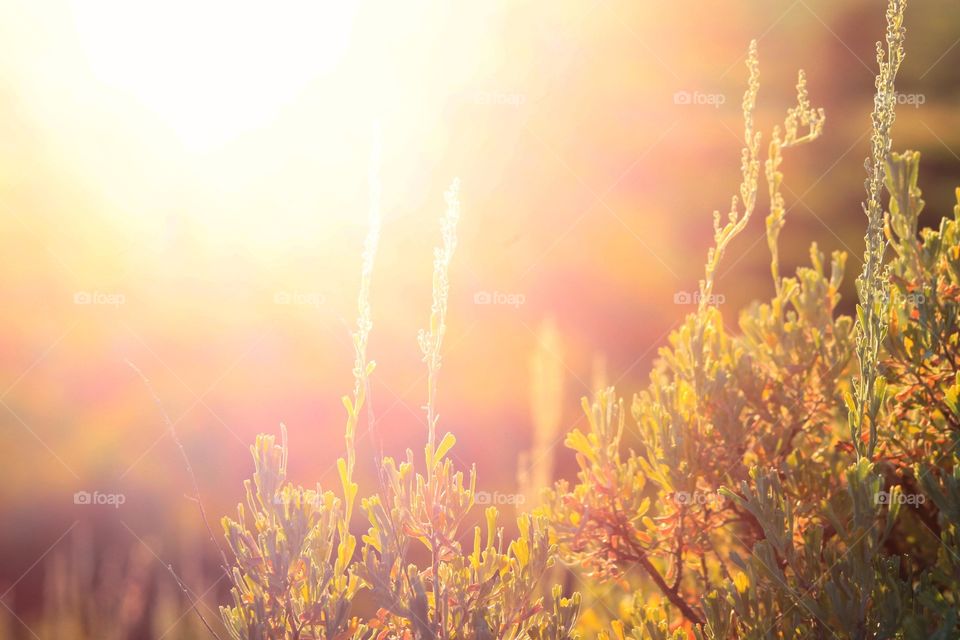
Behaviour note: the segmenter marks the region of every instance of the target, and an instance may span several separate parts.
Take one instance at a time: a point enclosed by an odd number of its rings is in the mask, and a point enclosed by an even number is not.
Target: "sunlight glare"
[[[356,5],[353,1],[282,0],[269,3],[230,0],[70,0],[76,28],[92,72],[103,83],[128,93],[169,125],[188,149],[208,149],[222,144],[246,132],[266,125],[312,81],[336,66],[349,41]]]

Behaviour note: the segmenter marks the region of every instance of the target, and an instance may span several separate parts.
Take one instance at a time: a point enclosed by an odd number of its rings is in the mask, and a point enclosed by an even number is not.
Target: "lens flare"
[[[163,3],[125,0],[71,0],[71,8],[77,32],[92,73],[105,84],[127,92],[169,124],[188,148],[210,148],[269,122],[314,79],[335,67],[348,44],[356,7],[356,2],[317,2],[294,0],[267,3],[218,0],[171,0]]]

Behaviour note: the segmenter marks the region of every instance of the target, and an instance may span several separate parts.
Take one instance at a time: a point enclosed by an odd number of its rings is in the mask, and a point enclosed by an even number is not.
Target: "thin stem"
[[[138,375],[157,406],[168,431],[179,451],[191,481],[194,492],[194,498],[197,503],[201,518],[208,533],[221,558],[223,572],[227,579],[231,578],[228,570],[229,564],[225,553],[214,535],[204,508],[198,482],[188,455],[178,436],[174,423],[166,412],[160,399],[146,375],[135,365],[127,359],[126,364]]]
[[[446,329],[446,316],[448,307],[449,287],[449,269],[457,242],[456,230],[460,214],[459,189],[459,180],[455,180],[445,194],[446,212],[441,221],[442,237],[442,245],[434,250],[434,263],[431,313],[428,330],[421,330],[418,336],[418,340],[428,372],[427,381],[427,401],[424,407],[426,414],[428,432],[427,445],[427,456],[432,462],[427,469],[428,479],[432,478],[433,472],[432,466],[439,461],[432,461],[436,443],[436,428],[438,417],[436,406],[438,375],[441,364],[441,348]]]

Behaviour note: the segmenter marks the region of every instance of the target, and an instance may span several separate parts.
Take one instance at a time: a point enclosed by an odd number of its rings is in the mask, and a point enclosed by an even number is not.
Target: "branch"
[[[676,592],[671,590],[655,567],[651,563],[644,552],[640,549],[637,559],[639,563],[670,602],[677,607],[686,619],[697,625],[703,625],[704,621],[696,611]]]
[[[685,618],[696,625],[703,625],[704,621],[698,612],[691,607],[679,593],[679,582],[673,590],[665,581],[663,577],[650,561],[646,552],[625,529],[623,521],[618,518],[618,525],[620,535],[630,546],[634,554],[634,559],[639,563],[661,591],[673,605],[677,607]]]
[[[135,365],[131,361],[127,360],[128,365],[141,379],[147,390],[152,397],[160,412],[166,427],[179,450],[192,483],[196,500],[201,517],[208,534],[220,555],[224,574],[228,579],[232,579],[229,572],[230,565],[224,552],[213,533],[202,502],[199,485],[188,455],[177,434],[174,423],[169,417],[151,383],[144,373]]]

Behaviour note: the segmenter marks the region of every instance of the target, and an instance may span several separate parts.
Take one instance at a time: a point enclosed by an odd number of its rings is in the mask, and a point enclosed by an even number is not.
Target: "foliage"
[[[651,373],[650,384],[627,406],[611,387],[582,402],[588,427],[570,431],[565,444],[576,453],[578,476],[547,491],[540,506],[517,519],[518,538],[507,541],[496,508],[487,508],[469,546],[462,540],[475,502],[476,470],[457,470],[448,455],[456,440],[449,432],[438,439],[437,389],[459,210],[456,182],[448,193],[440,247],[434,253],[433,303],[428,328],[418,336],[427,371],[426,440],[423,458],[377,459],[380,489],[360,501],[370,526],[359,547],[349,525],[358,488],[353,479],[356,435],[373,367],[365,355],[371,323],[368,296],[380,221],[374,204],[362,268],[353,395],[346,399],[346,457],[338,461],[342,494],[292,486],[286,479],[287,437],[260,436],[253,448],[255,473],[236,519],[223,519],[233,560],[233,605],[221,609],[232,638],[577,639],[586,619],[603,622],[602,640],[948,638],[960,637],[960,455],[960,189],[953,218],[918,233],[923,202],[918,184],[919,153],[892,153],[896,74],[903,58],[905,1],[888,0],[886,46],[879,45],[871,156],[867,159],[865,250],[855,319],[839,313],[847,254],[810,248],[810,265],[782,277],[778,249],[787,209],[781,190],[783,153],[822,136],[826,115],[811,104],[803,71],[798,76],[796,104],[772,131],[764,160],[754,119],[760,84],[756,42],[749,49],[740,186],[725,220],[717,211],[697,308],[670,336]],[[762,177],[770,200],[766,224],[774,297],[743,309],[734,332],[713,303],[718,265],[755,213]],[[565,595],[553,567],[558,557],[584,575],[593,597],[582,619],[580,594]],[[560,378],[543,363],[535,364],[535,399],[559,396]],[[364,591],[377,605],[376,615],[357,616],[352,603]],[[560,420],[554,407],[536,405],[545,434]],[[619,590],[630,598],[626,608],[602,613]]]
[[[780,278],[777,244],[787,211],[781,193],[781,150],[820,136],[824,113],[811,107],[801,72],[797,106],[788,112],[783,134],[775,128],[764,167],[771,202],[766,224],[775,294],[770,303],[753,305],[741,313],[738,334],[729,332],[713,302],[714,275],[722,255],[754,211],[759,177],[759,136],[752,123],[759,82],[755,45],[748,56],[750,79],[744,102],[743,182],[724,226],[715,213],[715,247],[709,251],[698,309],[671,335],[652,372],[649,387],[634,397],[631,411],[636,428],[627,429],[623,405],[612,388],[601,391],[592,403],[584,402],[590,429],[570,432],[566,444],[576,452],[579,468],[576,484],[558,483],[544,509],[555,529],[562,556],[598,584],[618,583],[629,589],[641,577],[630,616],[610,620],[609,638],[949,638],[958,637],[960,467],[957,463],[960,385],[957,318],[960,313],[960,203],[953,218],[916,236],[922,202],[917,184],[919,154],[890,152],[896,72],[903,57],[905,2],[889,1],[886,49],[879,46],[872,154],[867,163],[867,236],[856,321],[837,313],[846,255],[834,252],[827,272],[824,257],[814,244],[810,264],[790,278]],[[890,205],[881,201],[884,177]],[[896,255],[884,263],[888,243]]]
[[[367,339],[371,326],[368,295],[380,221],[374,205],[362,271],[353,396],[343,400],[347,409],[346,458],[338,461],[343,494],[294,486],[286,479],[286,433],[280,446],[272,436],[261,435],[252,449],[256,468],[252,481],[247,481],[247,507],[239,506],[237,518],[222,521],[235,559],[232,573],[234,605],[220,609],[231,636],[237,640],[327,638],[397,638],[410,639],[519,638],[560,640],[577,637],[574,630],[579,612],[579,596],[564,597],[557,586],[541,598],[541,579],[555,561],[556,548],[549,538],[546,520],[541,516],[522,515],[518,520],[519,537],[507,541],[495,507],[487,508],[483,515],[485,527],[474,527],[472,548],[465,549],[461,541],[465,522],[475,502],[475,471],[456,471],[448,454],[456,439],[449,432],[436,442],[436,399],[449,289],[448,274],[455,247],[459,209],[458,184],[446,192],[447,212],[442,222],[443,245],[435,251],[432,307],[428,330],[420,333],[419,340],[428,371],[427,434],[422,473],[409,449],[405,460],[379,459],[380,491],[361,500],[370,525],[359,552],[349,527],[352,505],[359,488],[352,480],[356,454],[354,438],[373,365],[366,360]],[[352,603],[360,591],[368,591],[380,610],[363,620],[352,614]],[[425,551],[427,562],[416,562]]]
[[[905,29],[903,25],[906,0],[890,0],[887,11],[886,54],[881,43],[877,43],[877,59],[879,70],[875,83],[876,91],[872,116],[873,132],[871,140],[872,155],[865,163],[867,171],[866,187],[868,200],[863,207],[868,219],[863,271],[857,281],[857,290],[859,298],[856,345],[861,374],[854,378],[853,399],[848,399],[851,438],[859,454],[871,457],[877,443],[877,417],[885,396],[885,383],[878,370],[881,345],[885,337],[889,298],[885,295],[887,270],[882,266],[885,250],[881,193],[885,165],[892,146],[891,130],[895,119],[896,94],[894,82],[904,55]],[[862,434],[865,423],[869,430],[868,434]],[[862,447],[862,439],[867,438],[866,449]]]
[[[772,268],[778,293],[769,305],[759,305],[742,315],[742,336],[729,336],[719,311],[708,303],[712,298],[713,277],[724,248],[742,231],[754,209],[759,179],[759,134],[752,129],[759,74],[755,43],[749,55],[750,85],[744,97],[745,145],[742,155],[743,183],[724,227],[715,213],[715,248],[710,250],[698,308],[671,337],[652,373],[650,387],[634,399],[632,411],[638,427],[640,450],[623,457],[621,447],[625,412],[611,390],[602,391],[591,409],[590,433],[571,432],[566,444],[577,451],[581,469],[577,486],[572,490],[560,483],[550,513],[569,557],[585,565],[596,577],[616,576],[626,567],[637,565],[690,623],[703,624],[703,613],[692,598],[728,572],[725,562],[699,563],[690,576],[688,555],[718,559],[717,545],[729,546],[735,539],[717,540],[714,534],[735,522],[746,523],[739,534],[747,546],[763,536],[747,510],[715,493],[724,482],[747,480],[751,464],[782,466],[824,446],[823,434],[836,400],[835,374],[850,359],[850,319],[834,317],[845,260],[842,254],[833,255],[829,277],[824,271],[823,256],[813,247],[811,268],[801,269],[795,278],[779,278],[775,257]],[[823,112],[810,106],[801,72],[797,106],[788,112],[783,135],[775,129],[765,170],[774,206],[766,221],[771,247],[783,225],[784,208],[779,194],[781,150],[818,138],[823,128]],[[738,201],[745,202],[743,212],[738,214]]]

